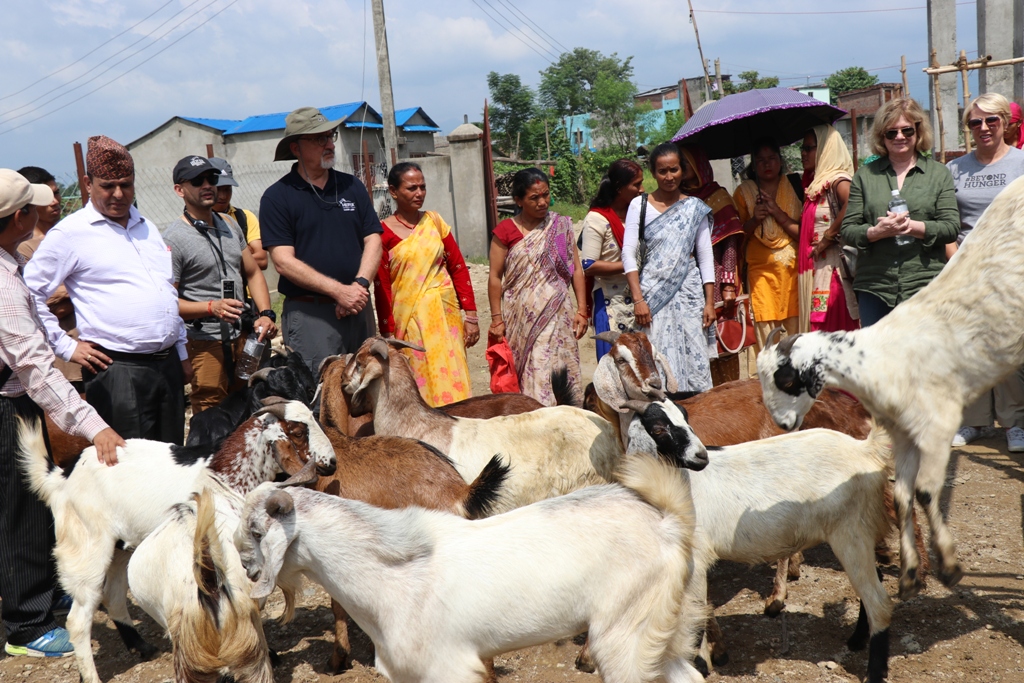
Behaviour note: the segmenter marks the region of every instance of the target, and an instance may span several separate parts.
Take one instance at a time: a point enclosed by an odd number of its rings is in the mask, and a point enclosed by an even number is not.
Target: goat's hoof
[[[764,609],[764,614],[772,618],[776,617],[785,609],[785,602],[779,599],[766,601]]]
[[[268,656],[272,668],[278,666],[281,661],[279,654],[273,649],[268,648]]]
[[[330,669],[332,675],[338,675],[352,668],[351,657],[347,654],[342,655],[342,654],[336,652],[331,654]]]
[[[596,673],[596,666],[590,657],[588,652],[585,650],[580,652],[575,661],[575,666],[577,670],[586,673]]]
[[[791,562],[787,570],[787,579],[790,581],[796,581],[801,578],[800,565],[798,564],[795,565]]]
[[[847,641],[847,648],[851,651],[862,651],[868,646],[869,635],[867,631],[858,628],[855,631]]]
[[[728,652],[716,653],[712,651],[712,662],[714,666],[719,667],[726,666],[729,662],[729,656]]]
[[[134,647],[143,661],[149,661],[155,659],[160,653],[158,648],[146,642],[140,642]]]
[[[924,586],[922,581],[914,576],[909,576],[905,575],[900,577],[899,586],[899,597],[901,601],[906,601],[918,595]]]
[[[958,563],[954,563],[951,567],[942,569],[939,574],[939,579],[945,587],[950,587],[955,586],[960,582],[964,575],[961,565]]]
[[[702,656],[698,655],[694,658],[693,665],[701,675],[706,678],[710,675],[710,671],[706,662]]]

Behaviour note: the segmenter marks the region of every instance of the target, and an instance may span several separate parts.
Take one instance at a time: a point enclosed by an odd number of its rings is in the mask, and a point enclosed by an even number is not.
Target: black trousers
[[[113,362],[107,369],[94,374],[83,367],[86,400],[122,438],[140,438],[161,441],[181,445],[184,440],[184,418],[185,414],[184,379],[181,363],[173,347],[165,358],[135,357],[127,361],[119,354],[107,353],[113,357]]]
[[[2,618],[9,643],[22,646],[56,627],[51,609],[56,587],[56,569],[52,554],[55,541],[53,517],[49,509],[29,488],[18,462],[18,418],[43,421],[43,412],[27,395],[15,398],[0,397],[0,600],[2,604]],[[46,444],[49,453],[50,447],[47,437]]]

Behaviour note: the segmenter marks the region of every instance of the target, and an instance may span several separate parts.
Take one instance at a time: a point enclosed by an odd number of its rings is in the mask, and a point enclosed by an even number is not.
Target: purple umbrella
[[[758,139],[770,137],[781,145],[790,144],[801,138],[815,125],[833,122],[844,115],[845,111],[788,88],[751,89],[704,105],[686,122],[673,138],[674,142],[701,146],[710,159],[732,158],[749,153],[751,145]]]

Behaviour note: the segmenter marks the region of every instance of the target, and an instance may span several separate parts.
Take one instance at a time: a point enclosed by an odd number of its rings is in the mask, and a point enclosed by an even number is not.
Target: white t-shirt
[[[960,217],[961,229],[956,241],[960,245],[973,228],[982,214],[1001,191],[1018,177],[1024,175],[1024,151],[1011,147],[1001,159],[985,166],[979,163],[974,152],[952,160],[946,163],[953,177]]]

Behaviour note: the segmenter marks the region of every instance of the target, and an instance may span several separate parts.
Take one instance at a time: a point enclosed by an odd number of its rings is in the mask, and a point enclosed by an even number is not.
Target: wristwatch
[[[358,284],[368,291],[370,287],[370,282],[366,278],[362,277],[354,277],[354,283]]]
[[[277,319],[276,314],[273,310],[268,309],[259,312],[257,317],[266,317],[270,319],[275,324]]]

